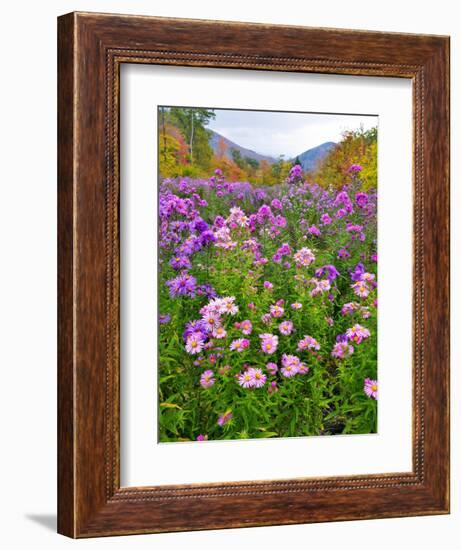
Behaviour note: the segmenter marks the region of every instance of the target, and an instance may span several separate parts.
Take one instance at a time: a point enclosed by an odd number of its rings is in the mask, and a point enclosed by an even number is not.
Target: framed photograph
[[[58,19],[58,231],[59,235],[58,422],[58,531],[72,538],[449,513],[449,37],[71,12]]]

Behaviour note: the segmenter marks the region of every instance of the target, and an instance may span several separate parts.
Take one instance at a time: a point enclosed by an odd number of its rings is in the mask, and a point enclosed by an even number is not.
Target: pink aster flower
[[[290,321],[288,320],[281,323],[280,322],[279,329],[280,333],[284,335],[290,335],[293,331],[293,323]]]
[[[250,335],[252,331],[252,324],[250,320],[245,320],[240,323],[240,329],[241,329],[243,334],[246,335]]]
[[[235,300],[235,297],[231,296],[233,297],[226,297],[221,300],[223,301],[222,308],[222,313],[233,315],[235,315],[238,311],[238,306],[234,304]]]
[[[294,254],[294,259],[297,266],[298,267],[306,267],[310,265],[315,259],[315,257],[311,250],[308,248],[303,248]]]
[[[199,434],[196,439],[196,441],[204,441],[208,440],[208,435],[203,434]]]
[[[274,289],[273,288],[273,284],[272,283],[268,281],[264,281],[263,285],[265,289],[270,290]]]
[[[304,363],[302,361],[299,365],[298,372],[298,374],[307,374],[309,371],[309,367]]]
[[[347,339],[356,343],[356,344],[360,344],[362,341],[370,336],[370,331],[359,324],[356,324],[352,327],[347,329],[346,333]]]
[[[378,381],[367,378],[364,381],[364,391],[366,395],[370,398],[374,398],[376,401],[378,398]]]
[[[283,354],[282,359],[282,365],[281,372],[284,377],[291,377],[295,375],[299,372],[299,369],[301,362],[297,356],[287,354]]]
[[[249,372],[251,377],[253,381],[253,385],[256,389],[261,387],[265,384],[267,377],[262,371],[260,368],[249,368],[247,372]]]
[[[261,316],[261,321],[265,324],[267,325],[271,323],[271,318],[272,320],[270,313],[266,313]]]
[[[247,370],[237,375],[237,379],[240,386],[244,388],[251,388],[255,386],[255,382],[251,372],[250,373],[251,369],[247,369]]]
[[[231,366],[229,365],[223,365],[218,369],[218,373],[221,375],[223,375],[227,373],[231,368]]]
[[[312,336],[306,335],[304,335],[303,339],[300,340],[297,347],[299,351],[303,351],[308,349],[315,350],[320,350],[320,346],[316,339],[315,340]]]
[[[311,225],[308,229],[308,233],[315,236],[319,236],[321,235],[321,231],[315,225]]]
[[[370,317],[371,315],[371,314],[368,307],[363,307],[360,309],[360,313],[363,319],[366,319]]]
[[[199,353],[203,350],[204,346],[203,334],[200,332],[195,332],[187,337],[186,344],[186,351],[190,354],[195,354]]]
[[[227,334],[226,330],[222,326],[218,326],[214,328],[212,334],[213,337],[219,339],[225,338]]]
[[[370,290],[366,282],[364,281],[358,281],[351,285],[351,287],[356,295],[362,298],[364,298],[368,296],[370,292]]]
[[[207,332],[213,332],[213,331],[216,327],[220,325],[220,315],[216,313],[211,311],[207,311],[202,317]]]
[[[359,306],[359,304],[355,302],[351,302],[343,305],[341,312],[342,315],[348,315],[353,313],[358,310]]]
[[[229,349],[232,351],[242,352],[243,350],[248,348],[249,346],[249,339],[240,338],[231,342]]]
[[[334,345],[331,355],[336,358],[341,359],[343,359],[351,355],[354,351],[354,350],[353,346],[349,345],[348,342],[339,342]]]
[[[207,370],[202,373],[202,374],[200,378],[200,383],[202,387],[207,388],[211,387],[215,382],[214,373],[212,370]]]
[[[207,305],[202,308],[201,307],[200,313],[204,316],[210,312],[216,314],[218,317],[222,312],[223,314],[223,300],[219,298],[213,298]]]
[[[270,308],[270,315],[274,318],[279,318],[283,316],[284,312],[284,308],[279,305],[271,305]]]
[[[273,362],[270,362],[266,364],[266,369],[268,370],[269,374],[274,375],[277,373],[278,369],[278,368],[277,364]]]
[[[291,308],[295,310],[300,310],[302,308],[302,304],[299,302],[295,302],[291,304]]]
[[[266,333],[264,333],[259,336],[261,340],[261,348],[263,352],[268,354],[272,354],[276,351],[278,344],[278,337],[279,336]]]
[[[374,282],[375,278],[375,274],[370,273],[368,272],[364,272],[361,277],[361,280],[370,283]]]
[[[332,220],[332,219],[327,212],[320,217],[320,222],[321,220],[322,224],[327,225],[331,224]]]
[[[278,391],[277,383],[274,379],[270,384],[268,388],[268,393],[271,394],[277,391]]]
[[[223,426],[229,422],[232,419],[233,415],[231,411],[228,411],[222,415],[219,416],[217,422],[219,426]]]
[[[327,291],[331,289],[331,285],[328,279],[319,280],[314,278],[311,282],[316,285],[315,286],[311,291],[310,293],[312,297],[313,297],[319,294],[322,294]]]

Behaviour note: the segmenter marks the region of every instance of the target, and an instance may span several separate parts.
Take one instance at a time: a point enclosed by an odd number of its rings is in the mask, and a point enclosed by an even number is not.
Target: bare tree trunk
[[[193,162],[193,147],[194,127],[194,112],[192,108],[191,110],[191,127],[190,146],[190,153],[191,165]]]
[[[167,149],[166,142],[165,122],[165,108],[163,107],[161,108],[162,116],[162,120],[163,140],[163,152],[164,160],[166,163],[166,147]]]

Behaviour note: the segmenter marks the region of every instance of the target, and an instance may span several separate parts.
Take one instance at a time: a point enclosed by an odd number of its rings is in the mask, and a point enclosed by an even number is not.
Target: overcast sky
[[[309,149],[328,141],[340,142],[342,133],[346,130],[356,130],[362,125],[365,130],[378,125],[378,116],[323,114],[297,113],[262,111],[248,111],[215,109],[216,118],[209,123],[208,127],[241,146],[251,149],[259,153],[276,157],[282,153],[287,158],[291,158]]]

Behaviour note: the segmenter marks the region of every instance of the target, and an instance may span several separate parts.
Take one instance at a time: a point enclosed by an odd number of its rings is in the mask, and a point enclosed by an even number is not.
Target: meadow
[[[307,180],[296,163],[278,185],[260,186],[246,182],[229,181],[218,166],[208,178],[166,177],[160,179],[158,252],[159,256],[158,304],[159,310],[158,390],[159,394],[159,441],[166,442],[376,433],[378,386],[377,377],[377,192],[362,182],[363,165],[350,164],[341,186],[318,185]]]

